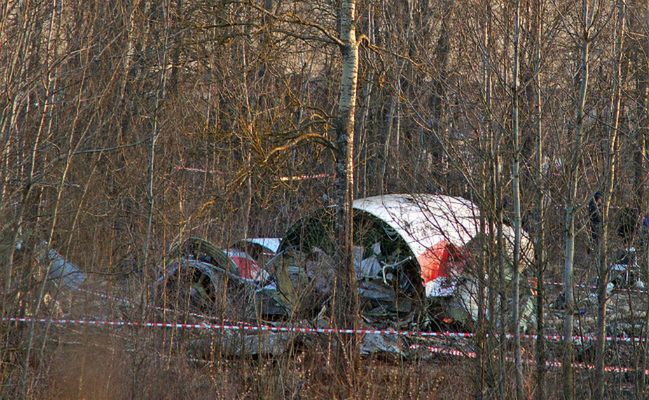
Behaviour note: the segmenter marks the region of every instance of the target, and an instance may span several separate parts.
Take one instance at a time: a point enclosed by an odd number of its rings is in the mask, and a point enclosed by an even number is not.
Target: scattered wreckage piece
[[[172,245],[169,255],[169,260],[182,259],[191,259],[210,264],[216,268],[225,271],[242,279],[253,281],[260,281],[266,279],[267,275],[254,259],[244,252],[234,249],[221,249],[210,242],[204,239],[197,237],[190,237],[183,242]]]
[[[242,331],[223,331],[211,335],[209,338],[204,337],[190,341],[189,353],[193,358],[208,359],[216,353],[226,357],[242,357],[246,356],[259,357],[277,357],[288,353],[295,349],[331,345],[329,336],[315,336],[302,333],[286,332],[264,332],[246,333]],[[380,355],[405,359],[411,357],[413,353],[410,348],[410,341],[402,336],[394,335],[384,335],[377,333],[367,333],[362,336],[360,343],[360,355],[366,357]]]
[[[281,238],[265,237],[258,238],[247,238],[240,241],[231,247],[244,251],[252,257],[261,266],[265,265],[270,259],[276,255],[281,243]]]
[[[610,275],[609,277],[609,281],[613,286],[614,289],[621,288],[634,288],[638,290],[642,290],[645,289],[645,285],[641,278],[642,275],[640,266],[638,262],[638,257],[636,249],[633,247],[628,247],[619,252],[616,256],[613,262],[609,266]]]
[[[638,260],[637,250],[633,247],[627,247],[615,253],[608,266],[608,281],[606,286],[607,306],[607,331],[609,335],[618,336],[638,336],[643,334],[646,323],[646,312],[644,308],[649,298],[643,280],[645,275]],[[594,277],[588,285],[579,285],[575,294],[575,314],[580,316],[581,330],[590,334],[595,334],[598,303],[598,278]],[[564,293],[560,292],[549,306],[558,312],[556,318],[550,320],[551,325],[559,332],[562,324],[563,312],[566,308]]]
[[[54,249],[50,249],[47,254],[47,259],[50,263],[49,268],[48,280],[55,282],[61,287],[72,290],[76,290],[79,289],[86,279],[86,274],[80,270],[76,265],[67,260]]]
[[[217,317],[242,318],[255,315],[253,301],[254,293],[258,286],[268,279],[268,275],[252,258],[238,250],[224,250],[201,238],[191,237],[183,242],[173,245],[163,273],[154,283],[154,296],[157,304],[166,308],[172,308],[183,311],[208,313]]]
[[[49,247],[47,241],[42,241],[34,246],[34,252],[36,257],[41,264],[47,266],[47,280],[55,284],[60,288],[71,290],[77,290],[85,281],[87,277],[86,273],[82,272],[79,267],[65,258],[56,250]],[[20,240],[16,242],[16,251],[26,251],[24,243]]]
[[[390,354],[402,358],[406,358],[410,356],[410,350],[404,338],[399,336],[393,335],[369,334],[365,334],[362,339],[360,346],[360,352],[361,356],[370,356],[380,354]]]
[[[226,357],[263,356],[278,357],[288,352],[295,338],[295,334],[283,333],[269,333],[269,332],[250,334],[243,334],[240,332],[224,331],[210,337],[198,339],[191,342],[189,350],[191,356],[200,359],[209,359],[216,351],[221,355]]]
[[[50,247],[48,242],[44,240],[37,242],[32,246],[20,238],[13,242],[16,259],[26,260],[33,257],[37,262],[38,266],[35,270],[31,271],[39,282],[39,291],[43,289],[42,298],[43,310],[53,317],[60,317],[64,315],[64,311],[60,301],[60,296],[69,291],[79,290],[81,286],[87,279],[87,274],[79,269],[79,267],[67,259],[56,250]],[[11,294],[14,299],[12,304],[21,310],[25,305],[28,298],[23,290],[14,287],[9,287],[7,294]]]

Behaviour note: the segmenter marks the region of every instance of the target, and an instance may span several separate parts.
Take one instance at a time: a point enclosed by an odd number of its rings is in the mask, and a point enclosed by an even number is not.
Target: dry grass
[[[406,362],[364,359],[351,376],[344,376],[328,362],[326,348],[320,345],[294,354],[275,358],[228,358],[218,354],[218,348],[209,361],[192,359],[186,345],[199,335],[184,335],[173,349],[169,349],[169,333],[127,330],[117,332],[101,329],[86,329],[78,331],[65,329],[56,332],[57,340],[48,347],[49,356],[38,398],[79,399],[124,399],[128,398],[181,399],[203,398],[290,399],[352,398],[361,399],[389,398],[394,399],[460,399],[471,398],[471,386],[460,382],[470,379],[471,365],[464,361],[455,359],[418,360]]]
[[[379,398],[402,399],[474,399],[477,386],[477,365],[474,359],[440,355],[410,360],[366,358],[345,373],[337,369],[331,360],[331,336],[310,336],[291,347],[289,353],[274,357],[233,357],[222,347],[220,334],[215,332],[154,328],[108,328],[53,325],[49,327],[38,326],[36,347],[44,351],[33,355],[30,397],[42,399],[183,399],[206,398],[230,399],[234,398],[257,399],[372,399]],[[140,320],[140,309],[82,292],[67,292],[59,295],[58,305],[49,307],[53,317],[78,318],[91,317],[112,320]],[[621,396],[639,392],[633,387],[634,378],[625,374],[610,374],[608,378],[611,392]],[[561,370],[551,369],[546,377],[547,398],[561,398]],[[591,388],[592,371],[581,370],[577,372],[578,398],[588,398]],[[123,285],[122,296],[138,300],[137,286]],[[533,366],[528,364],[526,371],[528,393],[534,393]],[[150,310],[147,320],[163,320],[163,316]],[[534,358],[534,347],[525,348],[525,358]],[[505,392],[512,393],[512,378],[508,375]],[[550,346],[550,358],[560,357],[555,346]],[[487,398],[499,398],[496,384]],[[102,280],[96,279],[96,290],[107,292],[108,288],[98,284]],[[165,320],[171,322],[183,320],[173,315],[166,315]],[[491,377],[496,379],[498,365],[494,362]],[[513,365],[506,363],[506,374],[513,374]],[[470,343],[462,342],[464,348],[471,349]],[[450,348],[457,348],[457,344],[448,343]]]

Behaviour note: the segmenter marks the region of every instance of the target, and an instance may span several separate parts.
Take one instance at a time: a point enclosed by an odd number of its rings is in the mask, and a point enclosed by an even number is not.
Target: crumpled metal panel
[[[245,241],[260,246],[266,249],[273,254],[277,252],[280,246],[281,240],[280,238],[248,238],[243,240]]]
[[[404,342],[404,339],[398,336],[394,335],[367,334],[363,336],[360,348],[360,352],[362,356],[367,356],[381,354],[389,354],[401,357],[407,357],[407,347]]]
[[[68,261],[55,250],[48,250],[47,257],[50,262],[49,268],[48,279],[66,288],[77,290],[86,279],[86,274],[79,270],[77,266]]]
[[[440,254],[440,243],[446,243],[457,248],[462,248],[479,234],[480,212],[477,206],[470,201],[462,198],[443,195],[423,194],[391,194],[354,200],[353,208],[368,213],[383,221],[403,239],[418,261],[423,284],[436,279],[441,276],[447,276],[450,271],[446,271],[438,265],[443,255]],[[526,234],[522,236],[522,251],[523,259],[521,270],[533,259],[533,248]],[[514,232],[512,227],[504,225],[503,229],[506,245],[506,251],[511,255],[513,248]]]

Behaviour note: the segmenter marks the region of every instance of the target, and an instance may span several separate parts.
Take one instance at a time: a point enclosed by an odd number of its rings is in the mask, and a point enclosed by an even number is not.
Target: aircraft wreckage
[[[510,322],[509,303],[511,296],[512,259],[514,231],[510,226],[502,225],[503,252],[490,259],[480,258],[497,252],[483,250],[494,245],[487,234],[481,232],[481,216],[477,206],[464,198],[439,195],[395,194],[358,199],[354,203],[354,263],[363,328],[417,331],[443,330],[454,327],[471,330],[478,316],[477,293],[481,278],[486,288],[502,280],[503,284],[495,297],[507,300],[495,305],[500,315],[492,320],[498,324]],[[313,211],[293,224],[283,238],[248,238],[222,249],[206,240],[193,237],[174,244],[165,258],[160,277],[153,283],[154,304],[164,310],[164,317],[177,321],[193,317],[242,324],[292,326],[329,327],[330,303],[335,273],[334,207],[325,207]],[[632,305],[645,293],[634,248],[629,248],[611,267],[611,281],[607,290],[611,296],[611,321],[606,328],[611,335],[641,335],[645,316]],[[295,338],[288,333],[254,333],[225,331],[220,334],[221,350],[230,355],[281,354],[291,347]],[[62,288],[76,290],[86,281],[86,274],[42,242],[36,250],[40,262],[46,266],[54,295]],[[527,268],[532,262],[532,247],[527,234],[523,232],[521,251],[521,329],[534,330],[533,289],[526,278]],[[403,336],[364,334],[361,345],[361,353],[387,352],[408,356],[409,345]],[[583,285],[584,289],[577,292],[575,300],[587,333],[593,329],[597,298],[591,286]],[[546,325],[557,332],[561,323],[563,305],[560,295],[548,311]],[[26,247],[19,240],[15,251],[22,253]],[[477,274],[478,265],[489,266],[483,274]],[[485,318],[493,318],[485,309]],[[496,227],[482,228],[494,231]]]
[[[431,329],[440,321],[453,322],[470,327],[477,317],[477,277],[475,273],[476,255],[486,243],[480,231],[480,213],[476,205],[466,199],[442,195],[393,194],[354,200],[354,262],[362,317],[367,325],[377,327]],[[157,298],[166,306],[189,305],[189,309],[220,317],[254,320],[260,316],[267,320],[314,320],[322,317],[330,299],[335,269],[332,256],[335,250],[333,227],[335,208],[325,207],[312,212],[295,223],[280,242],[270,239],[250,239],[240,242],[235,248],[221,249],[202,239],[191,238],[175,246],[165,272],[156,283]],[[531,292],[527,286],[522,304],[523,324],[533,323]],[[532,247],[525,233],[522,239],[522,260],[519,270],[524,271],[532,259]],[[267,245],[260,252],[271,257],[264,265],[245,251],[252,245]],[[503,226],[507,260],[511,259],[514,234],[512,227]],[[508,283],[512,275],[511,261],[506,261],[504,274]]]

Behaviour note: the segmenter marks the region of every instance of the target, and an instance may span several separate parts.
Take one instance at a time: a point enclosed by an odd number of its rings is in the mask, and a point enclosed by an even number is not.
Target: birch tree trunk
[[[56,59],[56,54],[57,38],[59,35],[62,16],[57,11],[57,3],[55,2],[51,10],[49,10],[50,15],[48,33],[46,45],[46,59],[48,67],[54,63]],[[41,117],[35,143],[32,152],[30,172],[30,177],[33,177],[35,173],[38,153],[38,144],[41,142],[46,124],[47,124],[46,135],[48,137],[52,127],[52,108],[55,106],[51,103],[44,111]],[[36,328],[33,321],[29,328],[29,334],[27,342],[27,346],[21,380],[21,387],[20,392],[26,399],[30,394],[30,388],[29,375]],[[57,84],[57,79],[56,72],[47,68],[46,78],[47,80],[47,99],[53,103],[55,102],[51,100]],[[44,282],[43,283],[34,310],[30,311],[37,316],[42,303]],[[25,208],[23,204],[18,220],[17,228],[21,226],[24,216]],[[8,267],[10,271],[13,267],[12,264],[15,251],[15,242],[12,242],[12,253]],[[31,183],[25,189],[23,201],[28,198],[33,187]],[[45,277],[49,272],[49,264],[44,274]]]
[[[146,230],[143,252],[142,276],[146,283],[148,273],[148,266],[150,250],[153,234],[153,220],[155,208],[155,199],[154,186],[156,174],[156,144],[160,134],[160,108],[166,96],[167,80],[167,75],[166,68],[168,57],[168,27],[166,21],[163,33],[163,48],[158,60],[160,71],[158,85],[153,105],[153,109],[151,121],[151,139],[149,147],[149,153],[146,189],[147,207]],[[145,305],[149,296],[147,285],[143,285],[141,303]],[[144,306],[141,310],[141,316],[144,320],[145,311]]]
[[[518,0],[515,1],[515,20],[513,44],[514,48],[514,54],[512,78],[512,124],[513,146],[512,177],[512,195],[514,214],[513,218],[514,238],[514,246],[512,267],[513,281],[512,315],[514,334],[514,348],[516,393],[518,399],[524,399],[523,376],[520,336],[520,306],[519,302],[520,286],[520,272],[519,268],[521,251],[521,207],[520,184],[520,142],[519,119],[519,46],[520,16],[520,5]]]
[[[608,270],[608,235],[610,207],[615,179],[616,159],[616,153],[615,149],[617,141],[620,107],[623,54],[623,43],[625,31],[625,2],[621,0],[618,3],[617,33],[613,47],[615,65],[610,102],[608,130],[608,136],[607,163],[605,169],[605,186],[603,196],[602,219],[601,237],[598,249],[598,265],[599,269],[597,293],[598,299],[597,332],[595,376],[595,399],[604,399],[605,385],[604,367],[606,347],[606,332],[607,304],[608,300],[607,287],[609,277]]]
[[[31,168],[26,174],[26,183],[20,191],[20,200],[15,210],[10,207],[9,194],[11,173],[9,166],[12,143],[19,141],[16,133],[19,122],[20,110],[25,107],[19,99],[17,91],[18,83],[27,80],[27,63],[22,63],[23,55],[35,52],[35,48],[30,48],[30,43],[40,34],[36,30],[31,28],[29,22],[32,11],[29,4],[22,3],[18,12],[23,16],[20,28],[20,37],[15,38],[15,43],[10,55],[11,62],[6,66],[2,79],[6,84],[4,94],[7,102],[0,115],[0,133],[2,137],[2,147],[3,169],[0,173],[0,210],[5,221],[0,231],[0,240],[7,246],[5,251],[0,251],[0,262],[4,267],[4,288],[3,301],[1,307],[3,317],[14,302],[10,299],[13,289],[15,244],[28,206],[29,200],[34,189],[33,180],[36,159],[28,164]],[[38,127],[36,137],[33,143],[31,154],[37,155],[43,133],[43,129],[47,113],[43,112],[41,119],[41,123]],[[54,78],[52,74],[48,74],[45,78],[47,82],[47,91],[46,95],[49,99],[54,83]],[[6,8],[3,14],[3,19],[0,23],[2,27],[0,34],[6,35]]]
[[[535,93],[535,111],[536,151],[537,155],[536,162],[536,178],[537,182],[536,205],[536,236],[534,246],[534,252],[536,265],[537,297],[536,309],[537,313],[536,370],[536,399],[545,400],[545,362],[546,358],[545,351],[544,322],[544,285],[545,253],[545,236],[544,193],[545,188],[543,172],[543,145],[541,79],[540,71],[542,55],[542,41],[543,23],[542,17],[544,0],[537,0],[535,10],[535,33],[536,39],[534,61]]]
[[[355,133],[360,143],[360,156],[361,164],[358,169],[360,184],[358,184],[358,192],[363,198],[368,196],[368,166],[368,131],[370,125],[368,121],[374,93],[374,72],[370,69],[368,72],[368,77],[363,87],[360,101],[364,104],[360,113],[360,120],[355,125]],[[372,43],[374,42],[372,39],[374,26],[375,14],[373,6],[369,6],[366,14],[368,34]],[[369,57],[377,57],[374,54]]]
[[[490,60],[491,36],[491,10],[488,3],[484,10],[486,17],[483,22],[481,39],[482,45],[481,63],[482,81],[482,99],[484,106],[482,121],[485,133],[481,145],[484,156],[482,160],[482,191],[484,199],[484,208],[490,211],[480,214],[480,231],[489,239],[481,250],[481,256],[477,266],[478,286],[478,319],[476,335],[477,354],[476,361],[478,369],[477,374],[478,382],[475,395],[475,399],[481,399],[493,389],[495,368],[491,354],[496,345],[495,331],[495,290],[490,285],[495,277],[493,258],[494,248],[493,243],[495,222],[496,199],[495,194],[494,171],[495,143],[491,119],[491,64]]]
[[[340,48],[342,56],[342,72],[339,93],[339,100],[337,117],[335,121],[336,139],[336,163],[335,196],[336,211],[335,232],[338,247],[335,260],[337,270],[335,286],[332,302],[332,307],[334,315],[334,324],[339,327],[349,327],[355,324],[358,311],[356,288],[352,249],[353,243],[353,197],[354,167],[353,163],[355,106],[356,100],[358,65],[358,51],[359,45],[356,38],[355,25],[355,0],[342,0],[340,8],[340,38],[342,42]],[[348,366],[354,359],[356,351],[351,339],[344,354]]]
[[[575,127],[572,157],[569,173],[568,196],[565,209],[564,230],[564,271],[563,276],[565,307],[565,312],[563,328],[563,385],[564,399],[569,400],[574,398],[573,355],[573,344],[572,340],[574,303],[573,298],[573,275],[575,244],[575,221],[576,201],[579,172],[579,162],[583,139],[583,123],[585,106],[588,87],[590,31],[589,10],[589,0],[582,0],[582,22],[581,53],[579,91],[576,106]]]

